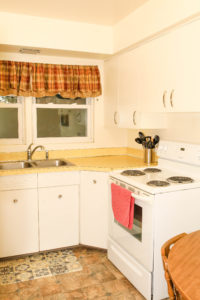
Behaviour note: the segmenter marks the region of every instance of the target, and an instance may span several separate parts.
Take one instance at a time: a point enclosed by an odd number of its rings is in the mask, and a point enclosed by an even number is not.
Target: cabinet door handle
[[[165,90],[163,94],[163,100],[162,98],[163,101],[163,105],[165,109],[166,107],[166,97],[167,91]]]
[[[13,203],[17,203],[18,201],[18,199],[14,199],[13,202]]]
[[[98,182],[95,180],[93,180],[93,183],[96,184]]]
[[[60,193],[58,196],[59,200],[60,199],[63,197]]]
[[[117,124],[117,111],[115,111],[114,114],[114,124],[118,125]]]
[[[173,102],[174,88],[171,92],[170,97],[170,102],[172,109],[174,105]]]
[[[136,125],[136,111],[134,111],[133,116],[133,124]]]

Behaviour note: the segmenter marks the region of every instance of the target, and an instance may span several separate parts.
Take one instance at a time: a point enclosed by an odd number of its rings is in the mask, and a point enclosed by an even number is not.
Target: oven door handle
[[[139,200],[143,202],[148,204],[152,204],[152,199],[151,198],[147,196],[148,197],[143,196],[133,193],[130,195],[137,200]]]

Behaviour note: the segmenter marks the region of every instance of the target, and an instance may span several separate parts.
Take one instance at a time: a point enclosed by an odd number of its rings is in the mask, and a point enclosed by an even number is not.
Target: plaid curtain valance
[[[65,98],[88,97],[95,97],[101,95],[101,89],[100,74],[98,66],[67,65],[46,64],[38,63],[6,61],[1,60],[0,63],[0,95],[32,96],[37,97],[52,96],[58,94]]]

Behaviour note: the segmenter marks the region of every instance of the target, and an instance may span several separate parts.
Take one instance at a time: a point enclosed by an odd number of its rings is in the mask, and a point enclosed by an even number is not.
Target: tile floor
[[[14,284],[4,285],[0,285],[0,299],[3,300],[66,300],[76,299],[82,300],[89,299],[108,300],[106,299],[115,300],[146,300],[129,282],[109,261],[106,256],[106,252],[104,251],[82,247],[73,249],[74,254],[76,255],[84,270],[71,273],[59,275],[22,282]]]

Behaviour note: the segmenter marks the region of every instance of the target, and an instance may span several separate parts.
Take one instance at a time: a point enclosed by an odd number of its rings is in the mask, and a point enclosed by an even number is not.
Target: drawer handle
[[[93,180],[93,183],[96,184],[98,182],[95,180]]]
[[[18,201],[18,199],[14,199],[13,202],[13,203],[17,203]]]
[[[59,200],[60,199],[63,197],[60,193],[58,196]]]
[[[114,114],[114,124],[118,125],[117,124],[118,122],[117,121],[117,111],[115,111]]]
[[[133,116],[133,123],[135,127],[136,125],[136,111],[134,111]]]
[[[165,109],[166,107],[166,97],[167,91],[165,90],[163,94],[163,105]]]
[[[172,109],[173,107],[173,101],[174,89],[171,91],[170,98],[170,102]]]

